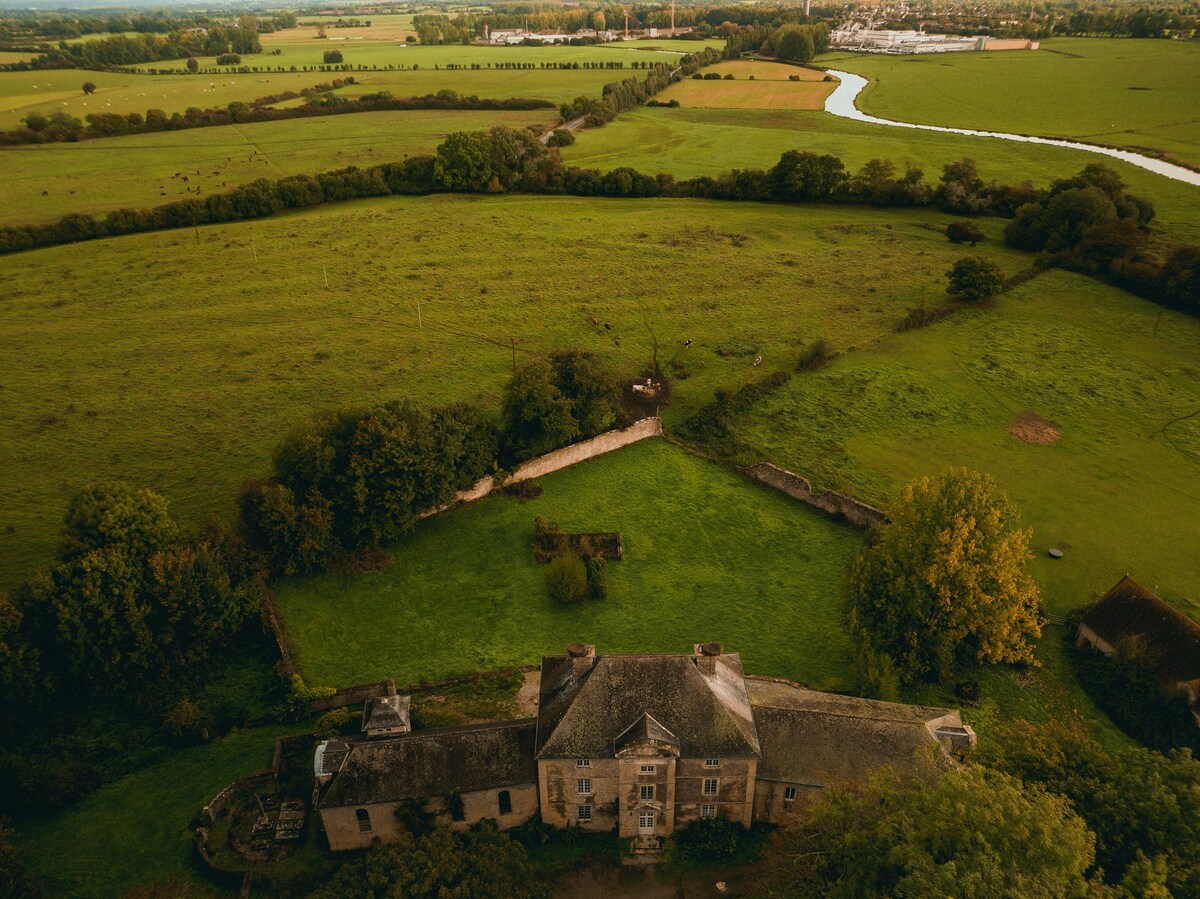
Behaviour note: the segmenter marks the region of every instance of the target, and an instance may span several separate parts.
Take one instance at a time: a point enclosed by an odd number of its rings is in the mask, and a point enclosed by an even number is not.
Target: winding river
[[[957,134],[1063,147],[1112,157],[1174,180],[1200,187],[1200,173],[1174,164],[1125,150],[1066,140],[1005,133],[901,122],[868,115],[857,108],[855,100],[868,83],[867,79],[859,75],[829,69],[829,73],[841,81],[825,102],[825,111],[840,117],[871,124]]]

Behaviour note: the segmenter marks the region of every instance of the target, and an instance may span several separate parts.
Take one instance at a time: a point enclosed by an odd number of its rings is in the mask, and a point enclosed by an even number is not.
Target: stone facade
[[[615,833],[632,841],[634,851],[655,851],[664,839],[699,818],[721,816],[748,828],[755,820],[776,823],[787,817],[799,798],[838,783],[862,779],[887,765],[907,776],[933,778],[974,744],[974,734],[955,711],[864,700],[811,691],[790,682],[744,675],[738,654],[706,642],[687,654],[598,655],[590,644],[571,644],[566,654],[542,659],[538,718],[353,741],[327,741],[317,752],[318,806],[332,849],[360,848],[400,832],[395,810],[414,799],[458,829],[489,817],[505,828],[516,826],[538,813],[548,826]],[[462,797],[462,818],[450,820],[447,796]]]

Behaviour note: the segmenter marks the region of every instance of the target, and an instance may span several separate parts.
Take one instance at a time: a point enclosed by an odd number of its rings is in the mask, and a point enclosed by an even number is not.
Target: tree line
[[[1118,175],[1103,164],[1090,164],[1073,178],[1056,181],[1049,190],[983,181],[970,158],[945,165],[937,185],[926,184],[923,171],[909,164],[901,173],[891,161],[874,158],[852,175],[837,156],[790,150],[769,170],[734,170],[718,176],[677,180],[669,174],[650,175],[625,167],[605,172],[564,166],[558,155],[527,133],[498,126],[487,132],[452,133],[432,155],[412,156],[402,162],[252,182],[210,197],[175,201],[143,210],[121,209],[102,217],[72,213],[51,224],[0,227],[0,253],[140,232],[262,218],[289,210],[345,200],[390,195],[418,195],[439,192],[512,192],[629,198],[671,197],[743,201],[852,203],[905,207],[933,206],[956,214],[1010,216],[1005,238],[1010,245],[1041,252],[1041,262],[1101,275],[1146,297],[1194,314],[1200,313],[1200,247],[1185,244],[1169,248],[1161,258],[1150,245],[1147,230],[1154,214],[1151,203],[1127,193]],[[604,100],[632,101],[633,95],[614,90]]]
[[[418,97],[396,97],[385,91],[344,98],[331,92],[346,84],[355,84],[353,76],[297,92],[288,92],[248,103],[236,101],[223,108],[189,108],[186,112],[167,115],[162,109],[151,109],[144,113],[90,113],[83,120],[65,113],[31,113],[23,118],[23,127],[0,133],[0,145],[14,145],[80,141],[119,136],[304,118],[378,111],[437,110],[483,110],[516,111],[554,108],[550,101],[518,97],[497,99],[463,96],[449,89]],[[305,97],[302,105],[278,108],[270,104]]]
[[[767,25],[751,25],[726,29],[726,41],[723,53],[724,59],[737,59],[747,53],[754,52],[789,62],[808,63],[818,54],[826,52],[829,48],[830,28],[826,23],[810,24],[784,24],[778,27]]]

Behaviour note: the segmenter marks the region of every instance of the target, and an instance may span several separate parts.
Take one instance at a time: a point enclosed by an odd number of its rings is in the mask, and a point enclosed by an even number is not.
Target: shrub
[[[82,88],[83,92],[87,95],[91,95],[96,91],[96,86],[92,81],[87,81],[83,83]]]
[[[794,74],[789,76],[789,81],[797,82],[801,80],[800,76]]]
[[[580,556],[574,553],[564,553],[551,561],[547,570],[546,579],[551,599],[561,604],[573,603],[587,598],[589,594],[588,576],[585,564]]]
[[[210,739],[210,734],[213,724],[212,717],[208,711],[185,697],[164,717],[164,731],[171,742],[178,745],[206,742]]]
[[[731,73],[725,75],[723,80],[734,80],[735,76]]]
[[[323,739],[338,736],[350,730],[359,715],[344,707],[332,710],[326,713],[319,718],[315,726],[315,732],[318,737]]]
[[[607,563],[604,557],[597,555],[587,557],[585,562],[590,598],[594,600],[602,600],[607,598]]]
[[[825,339],[817,339],[799,355],[795,368],[797,372],[811,371],[821,367],[832,357],[832,351]]]
[[[945,234],[951,242],[956,244],[969,243],[973,246],[979,241],[984,240],[984,233],[971,221],[955,221],[948,224],[945,229]]]
[[[688,826],[677,834],[675,840],[679,855],[692,861],[707,862],[732,858],[737,853],[741,826],[723,817],[711,817],[692,821]]]
[[[574,143],[576,139],[572,131],[565,129],[557,129],[552,132],[547,145],[557,147],[568,146]]]
[[[343,55],[340,50],[326,50],[323,55],[323,61],[327,64],[341,64],[344,60]]]
[[[946,293],[968,302],[980,302],[997,294],[1003,286],[1004,278],[1000,269],[990,261],[975,257],[966,257],[955,262],[947,274],[949,282]]]
[[[188,57],[186,63],[186,67],[189,72],[194,73],[198,70],[199,65],[197,60],[193,57]]]
[[[217,56],[216,61],[216,65],[237,65],[241,63],[241,56],[234,53],[227,53]]]

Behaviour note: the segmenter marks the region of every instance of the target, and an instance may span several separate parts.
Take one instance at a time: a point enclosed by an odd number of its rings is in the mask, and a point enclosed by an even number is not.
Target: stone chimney
[[[566,653],[575,673],[579,675],[594,666],[596,658],[595,645],[579,642],[572,642],[567,645]]]
[[[694,643],[694,656],[696,665],[701,672],[707,674],[714,674],[716,661],[723,653],[723,646],[720,642]]]

